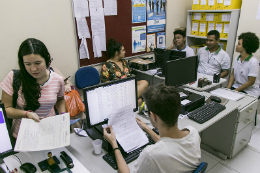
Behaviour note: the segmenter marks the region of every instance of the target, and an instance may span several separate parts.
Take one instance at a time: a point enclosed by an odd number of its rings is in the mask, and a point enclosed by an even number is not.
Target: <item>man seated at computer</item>
[[[143,93],[143,97],[148,107],[150,120],[153,126],[158,129],[160,136],[159,136],[152,130],[140,119],[136,118],[137,122],[142,129],[151,136],[152,139],[156,142],[154,145],[150,145],[145,148],[140,155],[134,168],[131,172],[149,173],[168,172],[191,172],[195,170],[199,164],[201,156],[200,143],[200,137],[195,128],[188,126],[181,130],[178,127],[177,123],[181,105],[179,92],[172,86],[167,86],[163,84],[160,84],[155,86],[151,86]],[[115,135],[111,126],[104,129],[104,137],[112,146],[114,150],[119,172],[130,172],[130,170],[122,156],[117,144]]]
[[[171,46],[166,49],[172,50],[170,49],[181,51],[185,51],[186,53],[186,57],[196,56],[195,55],[194,50],[185,44],[186,39],[186,35],[185,31],[181,30],[177,30],[173,32],[174,34],[174,38]]]
[[[204,47],[200,49],[199,49],[198,53],[199,61],[198,72],[201,73],[209,75],[220,74],[221,74],[221,78],[222,78],[226,77],[229,73],[230,65],[230,58],[229,56],[218,44],[220,40],[220,35],[218,31],[216,30],[212,30],[207,34],[206,45],[208,45]]]

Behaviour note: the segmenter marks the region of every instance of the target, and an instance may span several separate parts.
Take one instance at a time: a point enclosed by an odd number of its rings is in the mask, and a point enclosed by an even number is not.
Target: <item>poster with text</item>
[[[156,49],[156,34],[147,34],[147,50],[146,48],[147,52],[155,51],[154,50],[155,47]]]
[[[147,0],[147,33],[150,33],[163,31],[165,30],[166,14],[166,0]]]
[[[132,23],[139,23],[146,22],[146,0],[132,0]]]
[[[157,33],[157,48],[165,48],[165,32],[160,32],[162,33]]]
[[[146,45],[146,26],[144,25],[145,26],[132,27],[132,53],[135,53],[145,51]]]

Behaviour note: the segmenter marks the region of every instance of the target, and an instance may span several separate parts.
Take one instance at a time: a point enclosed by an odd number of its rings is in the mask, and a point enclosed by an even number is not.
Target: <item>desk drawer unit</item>
[[[254,102],[250,104],[244,108],[240,110],[239,111],[238,122],[239,122],[245,118],[253,112],[255,112],[257,108],[258,102],[259,101],[254,101]]]
[[[237,133],[238,133],[248,125],[252,122],[256,121],[255,120],[255,115],[256,111],[253,112],[248,116],[244,119],[238,123],[237,128]]]
[[[252,131],[254,124],[254,122],[252,122],[237,134],[236,135],[234,145],[232,156],[233,157],[235,155],[243,148],[248,144],[251,138]]]

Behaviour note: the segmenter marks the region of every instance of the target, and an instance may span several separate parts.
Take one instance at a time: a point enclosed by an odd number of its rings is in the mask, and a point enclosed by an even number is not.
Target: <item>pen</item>
[[[65,82],[71,77],[69,75],[68,77],[64,79],[64,83]]]

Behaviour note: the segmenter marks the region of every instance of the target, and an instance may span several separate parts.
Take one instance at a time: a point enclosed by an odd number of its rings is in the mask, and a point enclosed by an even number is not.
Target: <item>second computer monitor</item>
[[[174,86],[176,87],[193,82],[197,80],[197,72],[198,60],[198,56],[191,56],[193,57],[188,57],[170,61],[166,62],[165,67],[166,67],[165,71],[165,84],[169,86]]]
[[[86,119],[88,128],[96,126],[107,123],[107,121],[112,114],[117,110],[123,107],[130,105],[133,109],[137,109],[137,83],[135,77],[130,77],[123,79],[117,80],[110,82],[104,83],[89,87],[83,89],[83,93],[86,112]]]

